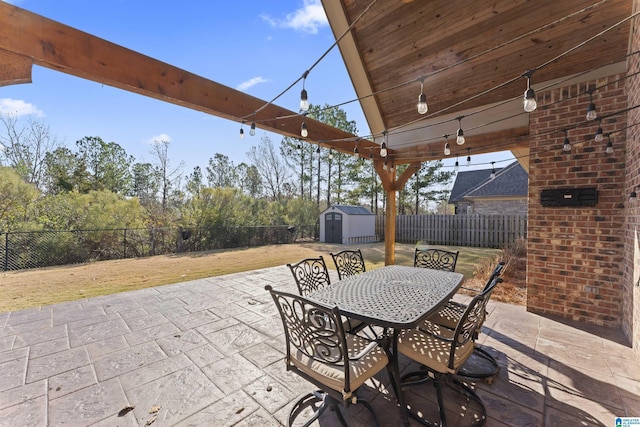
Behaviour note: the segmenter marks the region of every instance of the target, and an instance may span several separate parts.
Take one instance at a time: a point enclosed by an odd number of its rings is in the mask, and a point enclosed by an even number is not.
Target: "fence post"
[[[4,267],[4,271],[8,271],[8,267],[9,249],[9,234],[7,231],[5,234],[5,252]]]

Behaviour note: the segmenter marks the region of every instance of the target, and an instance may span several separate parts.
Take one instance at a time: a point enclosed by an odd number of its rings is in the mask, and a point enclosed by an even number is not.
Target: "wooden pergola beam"
[[[467,136],[464,146],[456,146],[454,143],[452,147],[452,156],[467,154],[467,148],[470,155],[486,154],[491,152],[528,149],[529,126],[525,127],[513,128],[494,132],[470,136]],[[420,161],[439,160],[443,158],[443,142],[440,140],[404,148],[394,148],[393,152],[396,159],[396,164],[405,164]]]
[[[33,61],[30,58],[0,49],[0,86],[4,86],[16,84],[28,83],[32,83],[31,73]]]
[[[257,127],[283,135],[299,139],[302,121],[306,122],[309,134],[306,140],[344,152],[353,152],[354,144],[330,143],[335,140],[354,138],[354,135],[283,108],[247,94],[73,28],[4,2],[0,2],[0,49],[5,50],[0,56],[0,64],[5,68],[0,74],[0,84],[26,83],[31,81],[30,74],[31,64],[34,64],[206,113],[241,123],[243,116],[248,124],[255,121]],[[376,145],[369,141],[358,142],[363,149]]]

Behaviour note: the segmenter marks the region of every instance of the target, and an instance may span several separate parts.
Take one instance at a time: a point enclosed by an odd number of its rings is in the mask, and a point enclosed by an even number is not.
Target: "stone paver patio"
[[[295,284],[286,266],[199,280],[7,313],[0,313],[0,426],[278,426],[284,424],[292,403],[314,387],[284,370],[282,325],[270,295],[263,289],[267,285],[295,292]],[[615,426],[615,416],[640,416],[640,364],[618,331],[572,325],[528,313],[523,307],[493,302],[479,341],[496,356],[502,368],[493,385],[479,380],[475,385],[487,408],[487,426]],[[362,395],[372,402],[382,426],[400,425],[400,413],[384,371],[365,387]],[[426,404],[426,411],[435,410],[433,387],[427,385],[407,388],[408,401]],[[372,422],[358,404],[344,411],[351,426],[370,426]],[[315,425],[333,426],[338,424],[334,414],[326,412]],[[404,373],[417,367],[402,358]]]

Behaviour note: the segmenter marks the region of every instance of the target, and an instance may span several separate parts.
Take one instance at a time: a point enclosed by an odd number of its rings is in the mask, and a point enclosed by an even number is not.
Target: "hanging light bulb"
[[[596,107],[593,101],[592,97],[593,93],[593,89],[589,91],[590,101],[587,108],[586,119],[589,120],[595,120],[597,117]]]
[[[381,157],[385,157],[388,155],[387,146],[388,135],[386,130],[384,131],[383,132],[384,136],[384,140],[381,145],[380,152],[381,153],[379,153]]]
[[[255,136],[256,128],[255,122],[252,122],[250,129],[250,134],[251,136]]]
[[[330,150],[328,158],[329,156],[329,160],[332,160],[333,158],[333,151],[331,148]]]
[[[449,143],[447,142],[444,147],[444,154],[445,156],[449,156],[451,153],[450,146],[449,148]]]
[[[320,146],[318,146],[316,150],[316,154],[317,152],[319,154],[321,150],[320,151]]]
[[[428,111],[428,107],[427,103],[426,96],[424,93],[423,84],[424,80],[421,80],[421,92],[419,96],[418,101],[417,107],[418,113],[423,115],[427,113]]]
[[[523,75],[527,77],[527,88],[524,93],[524,99],[523,104],[525,112],[532,112],[536,110],[537,104],[534,91],[530,85],[530,79],[534,71],[535,70],[530,70]]]
[[[385,170],[385,172],[388,168],[387,164],[388,160],[386,158],[385,161],[383,165],[383,170]]]
[[[355,141],[354,154],[358,155],[358,145],[359,139],[358,137]]]
[[[571,151],[571,146],[570,142],[568,138],[567,132],[565,129],[565,137],[563,145],[563,151],[567,152]]]
[[[301,92],[300,105],[300,111],[305,112],[307,112],[309,109],[308,95],[306,89],[303,88]]]
[[[306,122],[303,121],[301,127],[301,136],[305,138],[308,136],[308,131],[307,127]]]
[[[394,172],[395,168],[394,169],[394,164],[392,163],[389,169],[391,172]]]
[[[243,128],[241,126],[240,131],[240,138],[243,139],[244,139],[245,136]]]
[[[305,86],[306,79],[309,71],[307,69],[303,75],[303,87],[301,92],[300,101],[300,111],[303,112],[307,112],[309,109],[308,95]]]
[[[600,142],[603,141],[604,137],[603,130],[600,123],[597,130],[594,138],[596,142]]]
[[[466,165],[468,168],[471,164],[471,157],[469,153],[470,153],[470,149],[467,149],[468,153],[466,161]]]
[[[463,145],[465,142],[464,132],[463,131],[461,127],[461,121],[464,116],[458,116],[457,119],[459,123],[459,127],[457,131],[456,143],[459,145]]]
[[[458,158],[457,156],[454,166],[454,171],[456,171],[456,173],[459,169],[459,163]]]
[[[608,139],[608,140],[605,151],[607,154],[611,154],[614,152],[613,147],[613,143],[612,143],[610,135],[607,135]]]
[[[492,171],[490,175],[490,179],[493,180],[495,178],[496,174],[495,168],[494,166],[495,162],[493,161],[491,162],[492,166]]]

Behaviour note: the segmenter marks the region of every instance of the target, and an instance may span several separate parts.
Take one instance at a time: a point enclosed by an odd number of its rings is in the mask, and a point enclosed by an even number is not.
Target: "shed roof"
[[[344,213],[348,215],[374,215],[370,210],[366,208],[361,206],[341,205],[333,205],[322,212],[323,214],[328,211],[333,210],[339,210]]]

